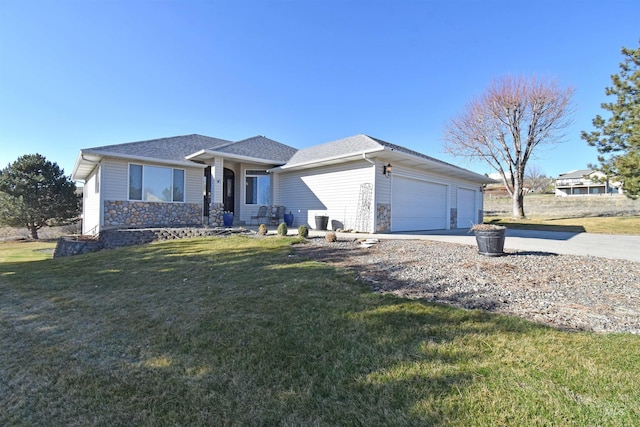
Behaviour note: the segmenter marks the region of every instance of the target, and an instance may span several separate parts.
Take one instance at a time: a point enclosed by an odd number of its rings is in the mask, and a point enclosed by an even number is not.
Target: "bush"
[[[307,238],[309,233],[308,227],[305,225],[300,225],[298,228],[298,235],[303,238]]]
[[[337,241],[337,237],[335,232],[331,231],[329,232],[327,232],[325,236],[325,240],[328,242],[335,242]]]
[[[264,236],[267,234],[268,230],[266,225],[264,224],[260,224],[258,230],[258,234],[262,236]]]
[[[286,223],[282,222],[283,223],[280,223],[277,229],[277,234],[281,236],[286,236],[288,232],[288,229]]]

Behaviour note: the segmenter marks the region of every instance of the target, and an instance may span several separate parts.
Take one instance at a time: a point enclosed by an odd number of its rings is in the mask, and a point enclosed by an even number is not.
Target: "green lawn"
[[[640,216],[618,216],[596,217],[565,218],[549,217],[530,217],[523,220],[519,220],[507,217],[485,216],[483,222],[503,225],[509,228],[529,229],[555,231],[584,232],[606,234],[615,234],[640,235]]]
[[[518,319],[377,294],[353,279],[352,273],[294,256],[293,239],[241,237],[193,239],[99,252],[76,257],[25,262],[11,256],[6,244],[1,244],[0,279],[0,425],[394,425],[487,426],[504,425],[623,426],[640,425],[640,337],[628,334],[604,335],[562,332]],[[16,250],[30,252],[26,242]]]

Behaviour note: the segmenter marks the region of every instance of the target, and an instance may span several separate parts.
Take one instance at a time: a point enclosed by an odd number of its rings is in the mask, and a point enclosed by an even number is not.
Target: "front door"
[[[224,210],[230,212],[235,212],[234,205],[235,183],[235,175],[233,171],[229,169],[225,168],[223,175],[223,200]]]

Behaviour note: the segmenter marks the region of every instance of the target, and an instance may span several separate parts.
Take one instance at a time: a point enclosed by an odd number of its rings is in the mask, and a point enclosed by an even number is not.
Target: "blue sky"
[[[80,148],[196,133],[235,141],[260,134],[300,149],[362,132],[482,173],[493,172],[483,164],[470,164],[443,154],[443,124],[488,87],[491,80],[508,74],[544,76],[576,89],[574,124],[566,130],[565,143],[540,152],[532,162],[550,177],[594,162],[598,153],[579,138],[580,130],[592,130],[591,119],[600,113],[611,74],[618,73],[622,46],[637,48],[640,37],[640,0],[447,1],[309,0],[219,1],[61,0],[0,0],[0,168],[24,154],[39,152],[60,165],[69,176]]]

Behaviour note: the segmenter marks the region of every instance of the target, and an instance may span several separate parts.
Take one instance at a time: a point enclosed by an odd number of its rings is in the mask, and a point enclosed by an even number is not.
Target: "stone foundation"
[[[455,229],[458,228],[457,225],[457,215],[458,211],[457,208],[450,208],[450,227],[451,229]]]
[[[148,202],[126,201],[104,201],[104,228],[119,227],[140,227],[187,226],[202,225],[202,208],[201,204],[186,203],[170,203]]]
[[[210,213],[208,225],[215,227],[223,226],[223,221],[224,205],[221,203],[214,203],[212,202],[210,206],[209,214]]]
[[[390,232],[391,218],[391,204],[377,204],[376,219],[376,233],[385,232]]]
[[[201,228],[152,228],[130,229],[113,229],[101,231],[98,239],[88,239],[84,236],[80,238],[68,237],[60,238],[57,245],[54,253],[54,257],[79,255],[104,249],[110,249],[127,246],[140,245],[157,241],[199,237],[225,236],[239,233],[250,234],[254,232],[241,228],[231,230],[228,228]]]
[[[58,257],[79,255],[92,252],[98,251],[103,248],[103,244],[98,240],[85,237],[78,238],[74,237],[61,237],[58,241],[54,253],[54,258]]]

